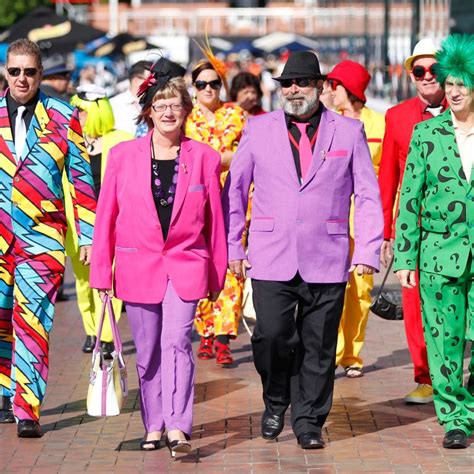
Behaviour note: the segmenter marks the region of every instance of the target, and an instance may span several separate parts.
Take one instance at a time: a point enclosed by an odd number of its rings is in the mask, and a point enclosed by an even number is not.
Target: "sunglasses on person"
[[[8,74],[13,77],[19,77],[21,73],[21,71],[23,71],[25,76],[31,78],[36,76],[39,70],[36,68],[31,67],[22,69],[23,68],[13,67],[9,67],[8,69],[7,67]]]
[[[299,87],[306,87],[310,86],[311,82],[314,79],[306,78],[297,78],[295,79],[284,79],[279,81],[281,86],[281,87],[288,88],[295,84]]]
[[[338,85],[342,85],[341,82],[335,79],[328,79],[328,84],[329,86],[332,91],[336,91]]]
[[[413,67],[411,72],[415,78],[415,79],[420,80],[424,79],[425,75],[429,72],[431,76],[436,77],[436,63],[435,63],[428,67],[426,67],[421,65],[417,65]]]
[[[195,81],[194,85],[198,91],[200,91],[204,90],[207,86],[208,85],[214,90],[219,90],[222,84],[221,80],[217,79],[215,80],[209,81],[199,80]]]

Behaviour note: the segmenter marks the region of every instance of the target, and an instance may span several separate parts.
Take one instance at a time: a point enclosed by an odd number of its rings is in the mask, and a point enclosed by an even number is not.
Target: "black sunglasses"
[[[436,72],[436,62],[429,67],[427,67],[420,65],[414,66],[412,70],[412,73],[415,78],[419,79],[423,79],[428,71],[432,76],[436,77],[437,73]]]
[[[210,81],[199,80],[195,81],[194,85],[198,91],[202,91],[203,90],[209,85],[212,89],[216,90],[220,89],[220,88],[222,84],[221,80],[217,79],[216,80]]]
[[[20,76],[22,70],[23,71],[25,76],[30,78],[36,76],[39,70],[36,68],[30,67],[32,68],[24,68],[24,69],[16,67],[9,67],[8,69],[7,67],[8,74],[13,77],[16,77]]]
[[[279,81],[281,86],[281,87],[288,88],[295,84],[299,87],[308,87],[313,79],[307,78],[299,78],[295,79],[287,79],[281,80]]]
[[[328,84],[332,91],[336,91],[338,85],[341,85],[341,82],[336,79],[328,79]]]

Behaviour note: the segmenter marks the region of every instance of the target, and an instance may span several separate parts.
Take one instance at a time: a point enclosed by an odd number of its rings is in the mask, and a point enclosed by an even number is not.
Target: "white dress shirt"
[[[110,99],[110,103],[112,107],[115,121],[115,129],[125,131],[135,136],[137,127],[136,120],[141,110],[137,97],[132,95],[128,88],[126,91],[115,96]]]
[[[460,128],[453,113],[451,112],[456,140],[461,158],[462,166],[468,182],[470,181],[471,177],[472,170],[474,162],[474,125],[467,132]]]

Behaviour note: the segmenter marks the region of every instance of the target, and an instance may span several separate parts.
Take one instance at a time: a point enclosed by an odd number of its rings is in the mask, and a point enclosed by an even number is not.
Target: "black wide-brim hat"
[[[321,73],[318,57],[313,51],[298,51],[292,53],[289,57],[282,72],[281,76],[272,78],[277,81],[291,79],[307,78],[312,79],[326,79],[326,76]]]

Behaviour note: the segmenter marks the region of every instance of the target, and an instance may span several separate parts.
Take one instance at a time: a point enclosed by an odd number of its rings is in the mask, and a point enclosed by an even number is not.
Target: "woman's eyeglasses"
[[[199,80],[195,81],[194,85],[198,91],[200,91],[204,90],[207,86],[208,85],[214,90],[219,90],[222,84],[221,80],[217,79],[215,80],[209,81]]]
[[[437,73],[436,72],[436,63],[435,63],[428,67],[426,67],[421,65],[417,65],[413,67],[411,72],[415,78],[415,79],[420,80],[424,79],[425,75],[429,72],[431,76],[436,77]]]
[[[16,67],[9,67],[8,69],[7,67],[8,74],[13,77],[17,77],[20,76],[22,70],[23,71],[25,76],[31,78],[36,76],[39,70],[36,68],[30,67],[32,68],[24,68],[24,69]]]
[[[173,112],[177,112],[182,110],[183,108],[183,104],[172,104],[168,105],[162,104],[154,104],[151,106],[154,111],[158,113],[164,113],[169,107]]]
[[[306,78],[298,78],[294,79],[284,79],[279,81],[281,86],[281,87],[288,88],[295,84],[299,87],[308,87],[311,83],[312,79]]]

